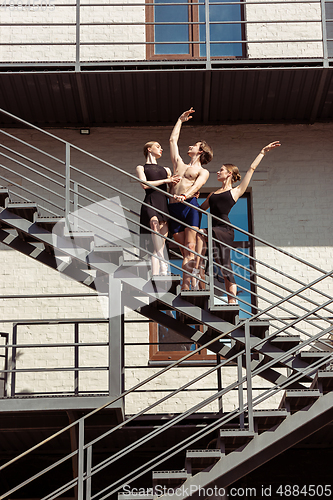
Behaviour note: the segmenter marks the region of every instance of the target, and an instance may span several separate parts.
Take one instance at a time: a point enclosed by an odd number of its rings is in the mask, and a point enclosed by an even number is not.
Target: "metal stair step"
[[[186,450],[186,461],[187,469],[189,472],[189,469],[193,471],[203,470],[219,461],[224,455],[220,449],[205,449],[201,450]]]
[[[330,365],[327,370],[322,370],[318,371],[315,377],[312,385],[315,389],[316,386],[323,394],[326,394],[332,391],[333,391],[333,365]]]
[[[135,492],[131,493],[118,492],[118,500],[154,500],[157,496],[152,494],[147,493],[143,493],[143,487],[141,492],[133,491]]]
[[[153,471],[152,474],[153,486],[156,491],[157,486],[177,487],[183,483],[189,478],[193,476],[184,469],[183,470],[159,471]]]
[[[64,231],[63,237],[63,241],[67,241],[69,246],[79,247],[88,250],[92,251],[94,246],[94,233],[90,232],[80,231]]]
[[[279,335],[271,339],[271,344],[276,345],[279,349],[287,351],[288,350],[299,345],[299,344],[301,340],[300,336],[293,336]]]
[[[279,407],[281,408],[285,408],[293,413],[308,406],[316,401],[321,395],[320,391],[317,389],[287,389],[284,394]]]
[[[191,290],[187,290],[183,291],[180,291],[180,296],[189,302],[201,308],[206,308],[208,304],[209,292],[210,291],[202,290],[193,291]]]
[[[320,350],[312,350],[310,351],[301,351],[300,354],[301,359],[304,359],[307,363],[311,364],[316,361],[320,360],[320,359],[329,355],[330,353],[332,356],[332,360],[333,358],[333,352],[328,350],[324,351]]]
[[[252,440],[257,434],[256,432],[245,429],[241,429],[220,429],[219,435],[221,440],[224,444],[226,452],[230,452],[246,444]]]
[[[122,265],[123,261],[123,250],[121,247],[109,246],[103,247],[95,247],[92,251],[87,257],[87,262],[90,264],[98,263],[101,258],[107,261],[115,264],[118,266]]]
[[[268,336],[269,334],[270,322],[265,320],[253,320],[255,321],[250,321],[250,333],[257,337],[262,339]]]
[[[37,204],[28,202],[9,202],[6,207],[10,212],[23,218],[31,222],[34,222],[35,216],[38,210],[38,208]]]
[[[227,321],[233,324],[237,324],[239,321],[239,305],[237,304],[227,304],[229,303],[221,304],[215,304],[213,305],[209,303],[208,306],[209,310],[216,316],[225,321]]]
[[[64,225],[64,219],[61,217],[44,217],[36,216],[35,219],[35,223],[39,226],[48,231],[52,232],[53,227],[57,224],[61,224],[62,220]]]
[[[278,408],[276,409],[254,409],[253,412],[254,421],[256,430],[259,434],[281,423],[289,414],[286,408]]]
[[[9,192],[7,188],[0,188],[0,206],[5,207],[8,202],[9,198]]]

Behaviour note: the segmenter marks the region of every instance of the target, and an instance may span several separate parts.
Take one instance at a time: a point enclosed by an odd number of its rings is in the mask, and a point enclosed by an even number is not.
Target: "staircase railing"
[[[50,500],[78,485],[79,498],[82,498],[84,482],[87,486],[85,498],[106,498],[123,487],[127,480],[134,480],[210,432],[241,416],[240,422],[249,429],[253,429],[253,408],[263,402],[296,383],[311,383],[314,373],[332,360],[332,350],[325,354],[325,348],[332,348],[326,337],[332,332],[332,297],[326,290],[330,290],[333,271],[326,271],[294,255],[290,254],[247,232],[237,228],[272,251],[283,255],[298,265],[313,272],[318,276],[307,283],[299,278],[299,267],[294,276],[251,255],[252,268],[250,277],[245,276],[245,280],[254,284],[260,292],[252,291],[258,303],[254,314],[222,333],[213,325],[214,334],[213,338],[179,360],[164,368],[87,415],[0,467],[0,472],[52,439],[75,426],[79,427],[79,444],[78,449],[23,483],[0,496],[0,499],[5,498],[22,487],[58,466],[74,456],[78,457],[78,476],[44,498]],[[87,229],[80,213],[81,208],[95,215],[93,204],[103,203],[107,192],[114,192],[120,198],[107,206],[111,214],[119,215],[119,206],[126,215],[116,223],[122,230],[127,228],[130,236],[124,238],[118,234],[117,239],[131,255],[138,256],[138,250],[145,251],[138,242],[138,213],[135,209],[135,204],[143,204],[139,199],[73,166],[70,152],[87,155],[96,162],[101,162],[123,175],[138,182],[136,177],[60,139],[64,149],[64,159],[51,158],[65,169],[65,174],[56,172],[61,179],[45,191],[42,183],[32,178],[34,188],[10,181],[15,187],[14,194],[19,200],[48,203],[48,195],[55,185],[59,190],[54,194],[63,202],[59,204],[51,198],[49,206],[43,207],[46,213],[59,216],[59,212],[53,213],[50,204],[58,210],[70,228]],[[197,353],[232,334],[240,328],[244,329],[244,348],[232,355],[232,348],[223,348],[223,355],[230,355],[203,374],[190,381],[89,443],[84,442],[85,421],[90,417],[118,400],[126,397],[187,360]],[[238,369],[238,377],[234,382],[168,422],[131,446],[96,465],[92,465],[93,445],[180,392],[185,391],[208,375],[232,362],[240,365],[242,356],[246,358],[246,376],[242,376]],[[131,473],[130,477],[125,476],[94,496],[90,495],[91,480],[97,473],[135,449],[147,440],[151,439],[171,426],[182,421],[235,389],[239,389],[239,404],[236,410],[220,417],[211,425]],[[278,363],[288,367],[288,362],[300,352],[312,348],[322,352],[322,358],[304,367],[293,367],[293,372],[253,399],[251,388],[252,380]],[[261,351],[261,347],[280,334],[293,335],[295,331],[302,336],[297,346],[260,363],[251,369],[251,350]],[[10,147],[11,156],[1,154],[5,159],[31,172],[36,179],[40,176],[53,184],[53,175],[46,174],[41,162],[20,153],[20,160],[15,159],[16,151]],[[261,340],[256,339],[255,344],[250,333],[251,323],[255,320],[270,320],[273,333]],[[211,271],[207,279],[203,280],[209,289],[211,310],[215,308],[216,291],[220,291],[220,286],[214,279]],[[105,228],[99,222],[90,225],[98,235]],[[254,266],[263,266],[278,279],[257,271]],[[17,170],[1,165],[8,173],[17,175]],[[247,390],[247,400],[244,404],[242,394],[246,384]],[[213,265],[212,257],[205,258],[211,270]],[[41,133],[45,133],[54,140],[58,138],[33,126]],[[212,244],[212,237],[208,230],[208,246]],[[33,147],[35,153],[48,154],[43,151]],[[84,462],[85,452],[89,458],[85,469]],[[89,187],[81,181],[85,177],[89,180]],[[7,137],[15,142],[15,136],[5,133]],[[212,216],[208,214],[208,223],[211,227]],[[24,179],[28,184],[31,178],[24,175]],[[109,229],[110,237],[114,237],[113,229]],[[240,309],[247,313],[247,308],[240,305]],[[27,144],[20,140],[20,144],[27,148]],[[97,190],[97,185],[102,187],[102,193]],[[29,200],[25,199],[25,193],[29,193]],[[267,285],[274,285],[275,290],[270,289]],[[156,297],[161,300],[161,294],[157,292]],[[0,176],[6,182],[9,177]],[[122,200],[128,200],[128,207]],[[239,299],[246,307],[246,301]],[[107,222],[112,222],[112,215]],[[22,119],[18,121],[27,125]],[[233,249],[241,254],[241,250]]]

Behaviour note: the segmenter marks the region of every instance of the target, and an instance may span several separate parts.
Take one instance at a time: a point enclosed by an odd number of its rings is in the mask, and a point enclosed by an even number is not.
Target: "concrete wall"
[[[208,192],[216,188],[216,172],[222,163],[234,162],[243,174],[261,148],[273,140],[281,140],[282,147],[267,154],[255,173],[251,184],[254,230],[255,235],[281,248],[283,253],[268,247],[261,241],[255,244],[255,256],[270,267],[257,266],[257,270],[266,277],[273,278],[289,289],[294,290],[300,285],[285,279],[277,271],[290,273],[301,282],[307,283],[319,276],[319,272],[287,256],[292,253],[326,271],[330,271],[333,254],[331,185],[333,178],[331,160],[333,155],[332,124],[298,125],[195,126],[195,117],[193,123],[184,125],[180,140],[180,154],[186,159],[187,146],[200,138],[205,138],[214,148],[214,160],[207,166],[211,174],[205,188]],[[118,127],[92,129],[89,136],[81,136],[78,130],[51,130],[55,134],[133,174],[137,164],[143,164],[142,145],[149,140],[158,140],[166,150],[159,164],[169,166],[168,139],[172,127]],[[12,250],[2,246],[0,264],[0,297],[21,295],[66,293],[81,294],[90,292],[85,286],[64,278],[58,273]],[[11,342],[12,322],[25,319],[78,318],[105,318],[105,307],[99,297],[49,298],[3,298],[0,302],[1,315],[0,330],[9,332]],[[145,194],[139,184],[114,171],[110,166],[98,164],[89,157],[72,155],[72,164],[141,200]],[[45,367],[53,368],[73,365],[73,348],[56,347],[51,350],[43,347],[39,350],[21,349],[16,368]],[[73,390],[73,373],[51,371],[47,374],[18,374],[18,392],[69,391]],[[157,379],[153,386],[162,390],[158,393],[139,393],[126,399],[127,413],[134,413],[166,392],[193,377],[193,368],[179,368]],[[131,387],[157,370],[148,366],[148,345],[126,347],[126,388]],[[21,327],[19,341],[26,343],[60,342],[64,343],[73,341],[73,326],[53,326],[46,327]],[[216,375],[212,375],[200,383],[200,387],[207,390],[183,394],[159,407],[158,411],[177,412],[201,401],[216,385]],[[35,132],[24,130],[11,130],[14,134],[40,148],[63,158],[64,146]],[[106,371],[90,371],[80,376],[80,389],[105,391],[107,385]],[[81,359],[85,366],[96,367],[107,366],[106,348],[82,348]],[[149,342],[148,323],[126,324],[125,342]],[[105,341],[107,334],[105,325],[95,325],[82,328],[82,342]],[[278,297],[261,291],[259,306],[265,309],[271,300],[276,301]],[[11,178],[17,185],[24,184],[23,168],[17,167]],[[235,380],[235,369],[225,369],[222,383],[226,385]],[[316,287],[332,295],[332,282],[327,279]],[[237,402],[234,395],[224,400],[225,409],[233,409]],[[105,186],[101,190],[104,197],[112,197],[115,192]],[[141,205],[132,200],[125,203],[135,211],[139,211]],[[306,296],[324,303],[324,298],[308,291]],[[302,330],[314,333],[316,328],[303,323]],[[273,310],[276,315],[287,316],[284,310]],[[309,308],[309,303],[301,300],[299,305]],[[195,374],[203,373],[207,368],[197,368]],[[295,312],[300,315],[304,310],[293,306]],[[55,167],[50,159],[51,166],[63,172],[63,166]],[[138,319],[135,313],[129,312],[129,318]],[[10,190],[19,188],[8,182]],[[11,140],[3,139],[3,143],[12,144]],[[263,387],[267,387],[267,382],[258,382]],[[258,283],[268,285],[263,279]],[[34,191],[38,194],[39,188],[35,186]],[[217,409],[215,403],[209,408]],[[2,159],[3,164],[10,163]]]
[[[76,57],[76,7],[74,1],[56,0],[3,0],[1,7],[1,42],[0,51],[0,62],[74,62]],[[320,2],[306,3],[294,3],[287,1],[276,5],[273,1],[245,5],[247,52],[249,58],[323,57],[322,43],[321,12]],[[140,0],[125,0],[118,6],[92,6],[92,1],[81,7],[80,20],[80,61],[85,62],[145,60],[146,55],[146,16],[145,7]]]

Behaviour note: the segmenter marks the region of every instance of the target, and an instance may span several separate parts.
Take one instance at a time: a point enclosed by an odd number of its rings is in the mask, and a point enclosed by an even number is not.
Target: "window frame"
[[[155,54],[155,35],[154,12],[154,0],[147,0],[147,3],[153,5],[146,5],[146,49],[146,60],[185,60],[187,59],[206,60],[207,56],[200,56],[200,24],[189,24],[192,23],[199,23],[199,0],[188,0],[188,17],[189,39],[188,37],[189,52],[181,54]],[[246,58],[246,53],[245,26],[243,22],[245,19],[245,0],[243,0],[241,6],[241,27],[242,43],[241,41],[242,52],[242,56],[211,56],[210,60],[218,60],[229,59]]]

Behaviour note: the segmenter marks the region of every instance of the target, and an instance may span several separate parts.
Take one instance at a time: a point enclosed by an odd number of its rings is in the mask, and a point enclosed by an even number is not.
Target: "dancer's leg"
[[[183,273],[183,279],[182,290],[189,290],[191,282],[191,277],[195,263],[195,257],[193,251],[195,251],[196,245],[196,233],[195,229],[199,229],[196,226],[194,229],[190,228],[185,228],[184,233],[185,237],[184,246],[187,248],[184,251],[184,257],[182,267],[184,271],[188,271]]]
[[[227,293],[231,295],[228,295],[228,303],[230,304],[234,304],[238,303],[236,301],[237,287],[235,283],[233,283],[230,281],[225,277],[224,276],[225,288]]]
[[[152,233],[153,250],[153,254],[151,258],[152,275],[160,275],[160,261],[159,257],[163,259],[165,258],[164,252],[165,246],[165,239],[154,233]],[[168,230],[166,222],[159,222],[157,217],[155,216],[150,219],[150,226],[153,231],[166,235]]]

